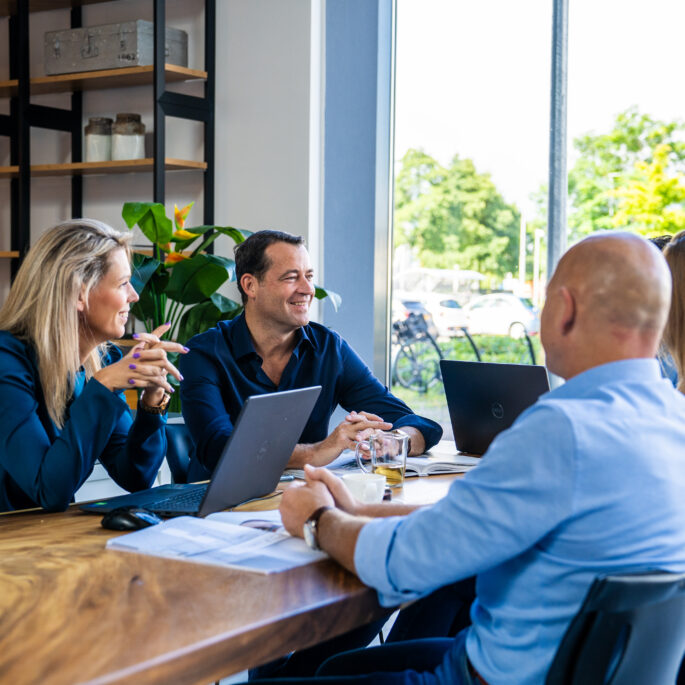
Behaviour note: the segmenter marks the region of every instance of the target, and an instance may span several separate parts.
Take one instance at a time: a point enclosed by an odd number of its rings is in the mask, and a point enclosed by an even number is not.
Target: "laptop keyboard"
[[[209,484],[204,484],[197,487],[185,490],[178,493],[144,505],[153,511],[198,511]]]

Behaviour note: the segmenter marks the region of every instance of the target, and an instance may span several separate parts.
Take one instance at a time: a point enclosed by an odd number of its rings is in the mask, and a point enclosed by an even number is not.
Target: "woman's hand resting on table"
[[[168,373],[180,381],[183,379],[179,371],[167,358],[167,352],[184,354],[189,350],[180,344],[159,339],[169,328],[169,324],[164,324],[150,333],[141,333],[133,335],[138,342],[120,361],[105,367],[94,374],[94,378],[111,391],[135,388],[145,388],[144,399],[147,406],[157,406],[162,402],[165,392],[173,394],[174,390],[167,380]]]

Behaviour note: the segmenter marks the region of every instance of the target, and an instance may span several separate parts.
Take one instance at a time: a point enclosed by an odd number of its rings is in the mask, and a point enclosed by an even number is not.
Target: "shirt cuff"
[[[364,525],[360,532],[355,546],[354,561],[356,572],[360,579],[367,585],[377,590],[380,604],[386,607],[391,607],[416,598],[420,594],[400,591],[393,585],[388,573],[388,562],[396,531],[405,517],[388,517],[375,519]]]
[[[432,420],[424,418],[414,414],[410,414],[402,417],[393,422],[393,428],[412,427],[421,432],[425,442],[425,452],[438,443],[442,437],[443,431],[441,426]]]

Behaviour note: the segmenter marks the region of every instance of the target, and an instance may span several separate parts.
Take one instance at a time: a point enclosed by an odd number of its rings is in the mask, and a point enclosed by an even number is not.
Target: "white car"
[[[456,300],[447,296],[439,296],[434,298],[430,298],[426,303],[426,307],[431,313],[439,335],[443,337],[453,337],[461,334],[462,327],[467,327],[468,321],[466,312]]]
[[[470,301],[464,308],[467,319],[467,326],[470,334],[501,335],[509,335],[516,338],[521,337],[526,333],[530,335],[539,333],[539,318],[536,310],[525,300],[510,293],[494,293],[477,297]]]

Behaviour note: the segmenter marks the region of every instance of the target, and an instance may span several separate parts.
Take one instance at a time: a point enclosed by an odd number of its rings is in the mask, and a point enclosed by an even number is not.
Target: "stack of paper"
[[[301,539],[290,536],[282,526],[279,511],[221,512],[202,518],[184,516],[171,519],[160,524],[108,540],[107,549],[132,552],[186,561],[224,566],[267,574],[283,571],[326,558],[326,553],[311,550]]]

